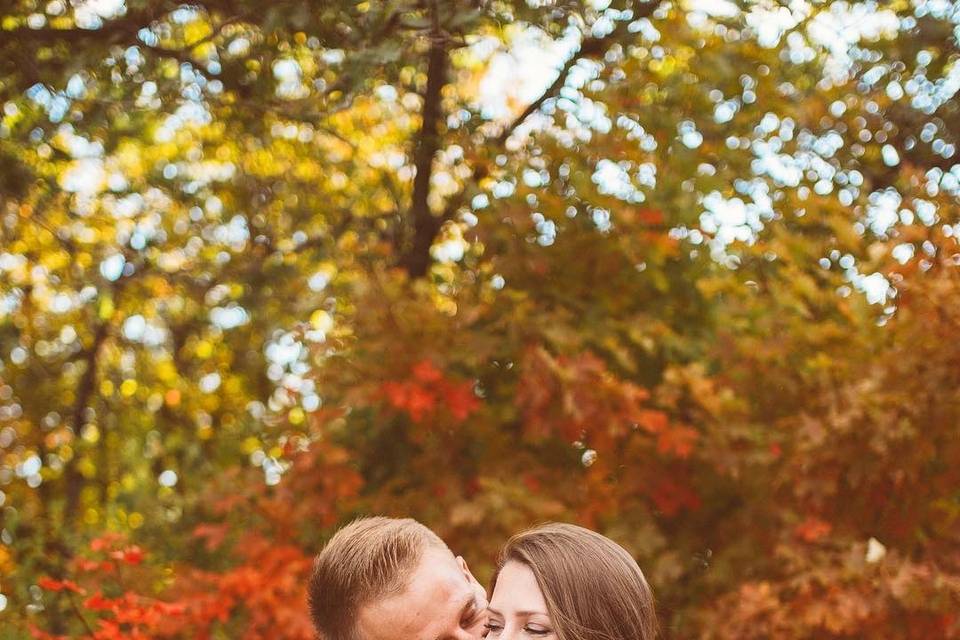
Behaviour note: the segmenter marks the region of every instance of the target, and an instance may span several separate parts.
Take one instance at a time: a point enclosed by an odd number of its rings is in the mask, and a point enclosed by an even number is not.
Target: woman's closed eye
[[[553,631],[541,625],[535,624],[528,624],[523,627],[523,632],[528,635],[536,637],[546,636]],[[503,630],[503,624],[497,621],[490,621],[485,624],[485,633],[483,637],[498,637]]]

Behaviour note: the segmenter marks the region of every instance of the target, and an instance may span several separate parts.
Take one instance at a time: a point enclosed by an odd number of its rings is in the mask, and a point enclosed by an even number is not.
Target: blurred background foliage
[[[499,545],[518,528],[549,519],[577,521],[612,536],[635,554],[658,594],[665,638],[960,638],[960,320],[958,266],[960,3],[949,0],[424,0],[346,1],[8,0],[0,21],[0,637],[310,638],[303,592],[312,557],[335,526],[363,513],[411,514],[437,530],[486,580]]]

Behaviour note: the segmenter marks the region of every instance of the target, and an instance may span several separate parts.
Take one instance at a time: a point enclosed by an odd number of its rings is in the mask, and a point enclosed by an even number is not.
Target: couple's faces
[[[456,558],[446,549],[430,549],[425,552],[406,590],[361,609],[358,619],[358,629],[365,640],[392,640],[399,638],[414,640],[516,640],[525,639],[552,640],[556,639],[543,597],[532,571],[522,563],[508,562],[501,571],[488,608],[485,591],[471,574],[462,558]]]

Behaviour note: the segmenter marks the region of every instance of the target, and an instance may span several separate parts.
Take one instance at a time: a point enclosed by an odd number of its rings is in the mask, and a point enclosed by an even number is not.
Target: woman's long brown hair
[[[500,571],[508,561],[522,562],[532,570],[543,595],[550,617],[559,640],[654,640],[657,634],[657,622],[652,592],[641,570],[632,556],[618,544],[600,534],[572,524],[552,523],[539,526],[513,536],[501,551],[493,581],[494,588]]]

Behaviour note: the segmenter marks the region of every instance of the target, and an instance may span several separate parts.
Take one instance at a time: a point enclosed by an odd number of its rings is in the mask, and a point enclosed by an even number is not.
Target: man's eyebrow
[[[465,602],[460,611],[460,617],[462,618],[470,609],[472,606],[475,610],[477,607],[477,598],[476,594],[471,594]]]

